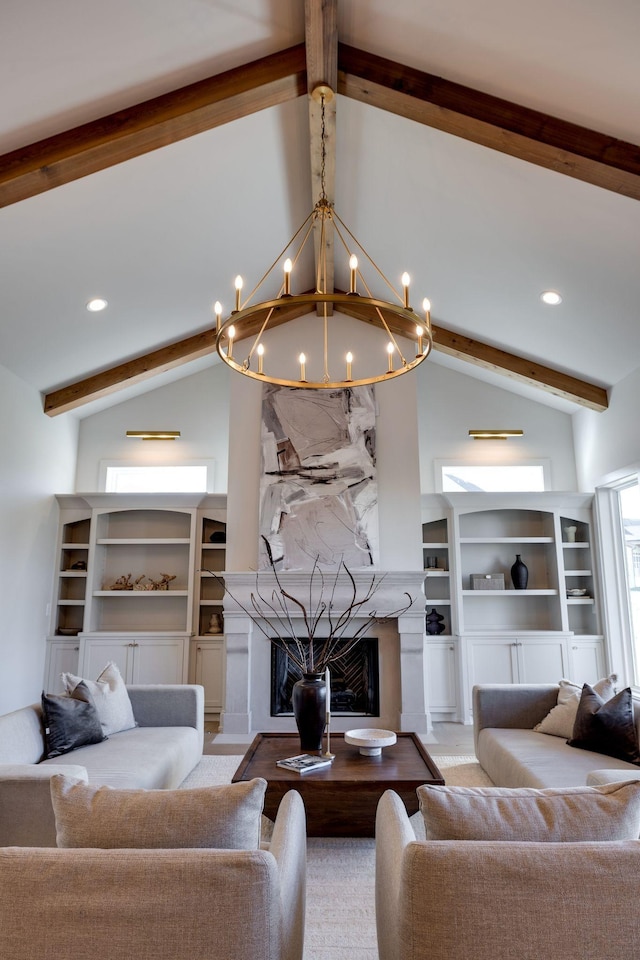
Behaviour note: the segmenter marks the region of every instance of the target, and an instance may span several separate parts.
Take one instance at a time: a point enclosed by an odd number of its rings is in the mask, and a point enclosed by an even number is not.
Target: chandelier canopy
[[[266,383],[316,389],[352,387],[384,381],[414,370],[429,354],[433,345],[429,299],[423,299],[421,317],[410,307],[410,278],[406,272],[401,277],[402,294],[397,291],[336,212],[325,192],[326,135],[325,130],[325,104],[333,100],[333,91],[324,85],[315,88],[311,95],[321,106],[321,193],[313,209],[248,296],[242,300],[243,280],[239,275],[235,282],[235,307],[226,320],[222,319],[222,305],[216,300],[216,350],[223,361],[235,371]],[[304,254],[309,238],[315,238],[315,285],[312,291],[293,293],[296,266],[304,263]],[[327,249],[333,250],[335,238],[341,246],[349,269],[349,292],[333,290],[331,265],[327,258]],[[291,337],[290,328],[274,342],[274,331],[293,320],[309,316]],[[394,299],[380,299],[373,294],[370,277],[387,286]],[[272,290],[269,299],[257,300],[261,290]],[[350,317],[362,322],[353,326]],[[404,350],[401,341],[410,341]]]

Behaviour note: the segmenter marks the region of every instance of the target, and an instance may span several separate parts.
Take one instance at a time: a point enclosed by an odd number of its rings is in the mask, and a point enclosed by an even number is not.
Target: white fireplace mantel
[[[270,644],[254,621],[258,616],[253,605],[252,595],[264,612],[274,635],[282,633],[275,616],[269,616],[269,604],[277,609],[280,605],[273,593],[281,588],[301,602],[312,615],[321,600],[332,605],[335,617],[353,602],[353,585],[346,571],[316,572],[311,577],[311,571],[286,571],[278,574],[279,585],[272,571],[248,572],[225,571],[224,613],[227,660],[225,709],[223,713],[221,737],[229,742],[250,739],[259,731],[295,731],[295,721],[289,717],[271,717],[270,712]],[[374,579],[374,593],[358,612],[354,628],[374,614],[377,622],[369,633],[379,637],[380,656],[381,717],[366,719],[381,726],[426,734],[430,732],[430,722],[426,705],[424,655],[425,620],[424,571],[381,571],[351,570],[355,582],[357,603],[366,596]],[[294,628],[300,623],[300,637],[305,635],[302,609],[290,599],[286,606]],[[354,718],[334,717],[331,728],[340,733],[353,726]],[[320,618],[316,635],[319,639],[328,634],[327,614]]]

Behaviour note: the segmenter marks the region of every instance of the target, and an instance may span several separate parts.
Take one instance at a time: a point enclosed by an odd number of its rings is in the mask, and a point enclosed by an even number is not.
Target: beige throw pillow
[[[62,673],[62,680],[65,690],[71,697],[75,697],[78,685],[82,682],[89,691],[101,722],[104,736],[108,736],[135,727],[136,723],[129,695],[124,681],[117,666],[114,662],[108,662],[96,681],[85,680],[70,673]],[[84,699],[81,695],[77,699]]]
[[[63,774],[51,777],[51,794],[56,824],[57,846],[76,848],[188,848],[259,849],[261,818],[267,781],[259,779],[222,786],[175,790],[150,790],[118,789],[81,783]]]
[[[572,738],[574,725],[581,696],[583,685],[574,683],[563,678],[559,683],[559,688],[557,704],[541,722],[534,727],[534,731],[568,739]],[[615,695],[615,683],[618,677],[614,674],[598,681],[592,687],[603,700],[607,701]]]
[[[638,839],[640,835],[640,780],[590,787],[552,788],[543,789],[486,787],[472,788],[423,785],[417,791],[428,840],[485,840],[548,842],[608,841]]]

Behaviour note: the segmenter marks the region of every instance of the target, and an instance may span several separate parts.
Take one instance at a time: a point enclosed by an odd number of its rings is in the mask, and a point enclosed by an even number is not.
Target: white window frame
[[[603,486],[596,488],[594,503],[595,532],[600,560],[602,608],[602,621],[608,655],[609,669],[619,676],[619,686],[631,686],[636,697],[640,697],[640,683],[634,683],[634,639],[630,613],[625,562],[625,542],[619,498],[619,490],[631,483],[640,482],[639,472],[634,467]]]
[[[551,460],[547,458],[539,458],[527,460],[513,459],[488,460],[474,457],[451,457],[434,459],[434,488],[436,493],[444,493],[443,486],[443,467],[452,468],[458,466],[466,468],[473,467],[522,467],[541,466],[543,471],[544,492],[551,489]],[[465,490],[460,489],[460,493],[464,494]],[[484,441],[475,441],[479,443]]]
[[[137,460],[101,460],[99,464],[98,491],[106,492],[107,476],[108,468],[130,468],[141,469],[172,468],[190,466],[206,468],[206,489],[203,493],[215,493],[214,483],[215,469],[215,463],[214,459],[186,460],[163,462],[141,462]]]

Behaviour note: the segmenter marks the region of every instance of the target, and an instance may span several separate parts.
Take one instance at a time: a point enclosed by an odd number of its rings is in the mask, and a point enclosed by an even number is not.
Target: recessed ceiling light
[[[562,301],[562,297],[559,293],[555,291],[549,290],[550,291],[545,291],[541,294],[540,299],[545,303],[549,305],[559,305]]]
[[[91,312],[99,312],[103,310],[107,307],[108,303],[106,299],[101,298],[97,297],[98,298],[93,298],[87,302],[86,309]]]

